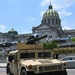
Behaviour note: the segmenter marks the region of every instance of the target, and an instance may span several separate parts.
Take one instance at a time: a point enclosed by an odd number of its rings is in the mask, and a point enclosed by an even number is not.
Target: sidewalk
[[[0,63],[0,68],[6,68],[6,63]]]

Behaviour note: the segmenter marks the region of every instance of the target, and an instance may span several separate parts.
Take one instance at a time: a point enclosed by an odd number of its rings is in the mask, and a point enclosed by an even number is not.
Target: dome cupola
[[[43,18],[49,17],[53,16],[51,17],[55,16],[59,17],[59,15],[57,11],[53,9],[52,4],[51,6],[51,2],[50,4],[47,11],[43,14]]]
[[[18,35],[18,32],[12,28],[9,32],[8,30],[8,34],[14,35]]]

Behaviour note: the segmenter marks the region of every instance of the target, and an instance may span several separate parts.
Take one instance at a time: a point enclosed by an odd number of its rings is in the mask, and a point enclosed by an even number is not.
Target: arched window
[[[46,23],[48,23],[48,20],[46,20]]]
[[[50,20],[48,18],[48,23],[50,23]]]
[[[56,19],[56,24],[58,24],[58,19]]]
[[[44,20],[44,23],[46,23],[46,20]]]
[[[54,18],[52,21],[52,24],[54,24]]]
[[[61,24],[61,20],[59,18],[59,24]]]

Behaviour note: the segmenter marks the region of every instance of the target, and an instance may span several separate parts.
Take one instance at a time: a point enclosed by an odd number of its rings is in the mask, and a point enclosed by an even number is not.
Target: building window
[[[54,18],[52,21],[52,24],[54,24]]]
[[[53,15],[53,12],[50,13]]]
[[[8,42],[10,41],[8,40],[7,40]]]
[[[58,19],[56,19],[56,24],[58,24]]]
[[[4,39],[3,42],[5,41]]]
[[[59,24],[61,24],[61,20],[59,20]]]
[[[4,40],[4,37],[3,38]]]
[[[46,20],[44,20],[44,23],[46,23]]]
[[[48,23],[50,23],[50,20],[48,18]]]
[[[46,22],[47,23],[48,23],[47,19]]]
[[[52,38],[51,34],[49,37],[50,38]]]

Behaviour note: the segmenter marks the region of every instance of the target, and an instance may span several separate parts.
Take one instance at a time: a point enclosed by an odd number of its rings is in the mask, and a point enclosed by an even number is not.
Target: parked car
[[[60,60],[66,63],[66,68],[75,68],[75,56],[67,56],[61,59]]]

